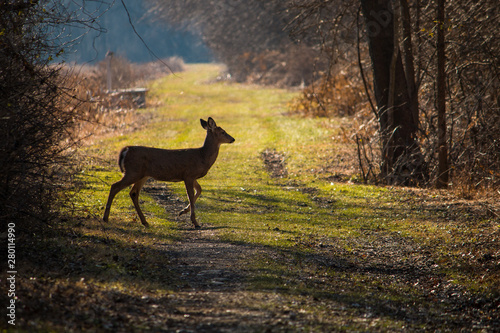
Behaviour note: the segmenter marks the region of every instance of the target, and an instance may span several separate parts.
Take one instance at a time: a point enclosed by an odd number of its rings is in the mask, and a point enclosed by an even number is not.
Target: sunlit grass
[[[334,147],[339,144],[331,140],[338,128],[324,125],[326,120],[287,116],[287,103],[298,93],[285,90],[214,81],[221,68],[217,65],[193,65],[185,72],[163,78],[150,84],[149,98],[153,107],[143,112],[154,112],[153,120],[138,131],[105,139],[87,149],[94,162],[84,172],[90,185],[83,193],[82,205],[88,206],[97,217],[102,214],[110,185],[121,177],[116,161],[119,150],[126,145],[145,145],[166,148],[198,147],[203,144],[205,134],[199,123],[200,118],[212,117],[237,140],[234,144],[221,146],[218,160],[206,177],[199,181],[204,191],[197,204],[198,214],[201,223],[221,227],[220,236],[229,241],[288,248],[295,246],[294,237],[317,234],[340,239],[359,237],[361,229],[398,234],[425,245],[432,245],[436,238],[445,243],[469,238],[457,231],[454,235],[450,224],[443,226],[435,221],[435,217],[426,215],[418,209],[409,210],[402,206],[391,190],[381,187],[331,182],[321,170],[335,157]],[[141,228],[126,189],[115,198],[110,217],[111,224],[132,221],[135,228]],[[175,224],[160,205],[143,193],[143,210],[154,229],[173,229]],[[272,179],[266,171],[260,155],[267,148],[280,152],[285,158],[288,177],[281,179]],[[181,183],[167,185],[180,197],[185,199],[185,190]]]

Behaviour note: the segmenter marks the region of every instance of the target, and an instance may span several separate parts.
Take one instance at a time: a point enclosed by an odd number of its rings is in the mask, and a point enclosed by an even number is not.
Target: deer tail
[[[129,149],[129,147],[124,147],[120,152],[118,162],[120,169],[122,173],[125,171],[124,162],[124,160]]]

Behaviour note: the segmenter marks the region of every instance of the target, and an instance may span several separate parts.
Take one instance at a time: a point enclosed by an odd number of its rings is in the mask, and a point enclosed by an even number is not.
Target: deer
[[[133,203],[141,222],[145,227],[149,226],[139,205],[139,195],[142,187],[150,177],[160,181],[177,182],[184,181],[189,203],[179,214],[180,216],[190,211],[190,219],[196,230],[201,228],[196,219],[195,210],[195,203],[203,190],[197,180],[205,176],[217,159],[221,144],[232,143],[236,140],[217,124],[210,116],[207,121],[200,119],[201,125],[206,131],[206,136],[203,146],[199,148],[179,149],[165,149],[141,146],[126,146],[119,152],[118,164],[123,174],[122,179],[112,185],[109,194],[103,218],[103,222],[108,222],[111,206],[114,198],[120,191],[133,184],[130,194]]]

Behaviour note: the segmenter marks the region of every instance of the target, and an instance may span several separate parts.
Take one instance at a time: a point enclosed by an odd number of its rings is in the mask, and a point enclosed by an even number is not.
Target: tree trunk
[[[403,38],[402,40],[403,48],[406,81],[407,81],[408,93],[410,101],[410,105],[415,124],[418,128],[419,124],[419,119],[418,88],[415,79],[414,56],[412,40],[410,10],[407,0],[400,0],[402,16]]]
[[[439,188],[447,188],[449,180],[449,172],[446,133],[446,103],[445,96],[446,92],[445,59],[445,26],[445,0],[438,0],[437,13],[437,96],[438,130],[438,177],[436,185]]]
[[[382,174],[390,184],[416,185],[424,181],[427,177],[425,163],[416,138],[418,127],[414,114],[402,59],[394,33],[394,18],[390,0],[361,0],[362,10],[365,20],[370,56],[372,64],[375,95],[382,142]]]

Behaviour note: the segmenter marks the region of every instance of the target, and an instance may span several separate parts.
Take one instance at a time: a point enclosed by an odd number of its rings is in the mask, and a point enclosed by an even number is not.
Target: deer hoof
[[[197,230],[201,229],[201,226],[199,225],[195,225],[195,229]]]

